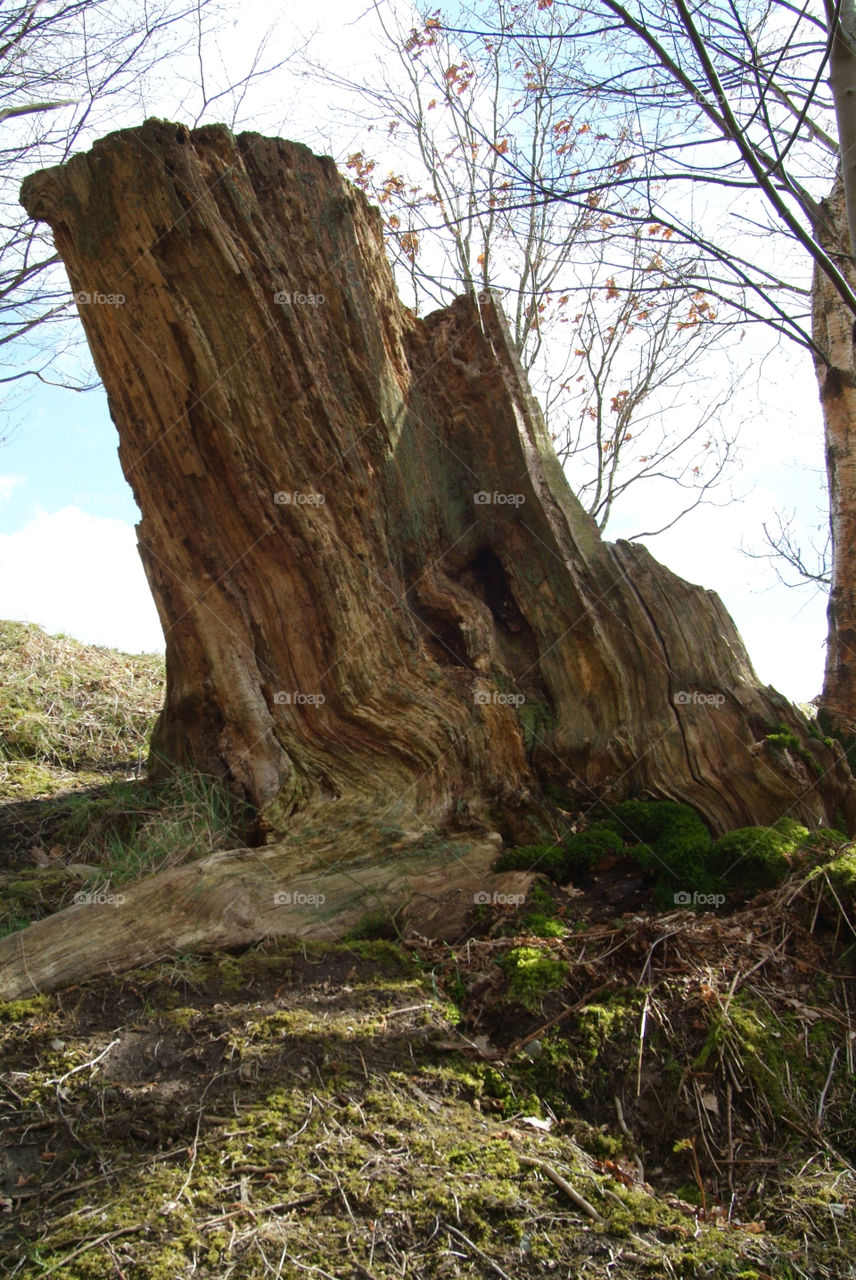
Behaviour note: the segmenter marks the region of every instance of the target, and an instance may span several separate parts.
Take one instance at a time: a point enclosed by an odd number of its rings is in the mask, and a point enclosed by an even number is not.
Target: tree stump
[[[167,694],[152,746],[155,770],[185,764],[227,779],[259,810],[266,835],[285,856],[311,819],[334,838],[358,812],[360,858],[386,846],[384,828],[439,833],[439,849],[467,833],[523,841],[559,831],[555,796],[564,814],[634,794],[671,798],[694,805],[715,831],[790,815],[811,824],[856,819],[852,778],[840,750],[812,737],[806,720],[778,693],[759,685],[736,629],[716,595],[677,578],[638,545],[605,543],[568,486],[520,367],[496,295],[466,296],[421,320],[399,302],[385,255],[380,216],[328,160],[286,141],[150,120],[25,181],[20,198],[30,215],[51,225],[119,434],[121,463],[142,512],[138,543],[167,638]],[[27,929],[31,988],[53,980],[36,941],[52,924],[48,920]],[[783,724],[799,745],[787,750],[765,738]],[[209,940],[222,945],[228,932],[209,919]],[[0,963],[17,953],[14,938],[0,941]],[[235,870],[226,856],[212,864],[225,876]]]

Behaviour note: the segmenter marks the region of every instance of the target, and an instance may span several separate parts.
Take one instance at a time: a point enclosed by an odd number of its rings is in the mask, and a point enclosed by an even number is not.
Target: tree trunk
[[[856,761],[856,364],[854,360],[854,337],[856,320],[824,273],[815,267],[813,286],[812,336],[818,351],[815,362],[824,420],[826,462],[830,510],[832,576],[828,610],[827,653],[820,716],[824,731],[835,735],[845,747],[853,765]],[[830,254],[850,284],[856,284],[842,178],[838,178],[828,199],[821,203],[822,215],[816,231],[821,246]]]
[[[849,240],[856,242],[856,3],[852,0],[839,0],[832,38],[830,43],[829,80],[835,110],[839,144],[842,206],[836,215],[839,226],[848,229],[847,235]],[[852,287],[854,277],[853,271],[842,271]],[[836,257],[836,264],[841,269],[848,265]],[[830,249],[828,242],[823,248]],[[854,318],[851,314],[851,326]]]
[[[284,141],[152,122],[112,135],[63,166],[32,175],[21,190],[26,209],[52,226],[120,436],[120,458],[143,514],[138,542],[167,638],[167,696],[153,746],[161,768],[180,762],[230,779],[260,810],[269,841],[284,831],[337,828],[344,857],[369,856],[412,831],[466,832],[525,840],[561,833],[561,814],[547,797],[561,792],[564,812],[636,793],[675,798],[697,807],[715,831],[790,814],[810,823],[855,820],[852,780],[840,752],[809,736],[807,723],[779,694],[759,686],[733,624],[716,596],[676,578],[638,545],[605,543],[569,489],[523,377],[495,296],[466,297],[420,321],[399,303],[385,257],[379,215],[327,160]],[[783,752],[764,737],[783,722],[802,745]],[[374,817],[351,842],[347,812]]]

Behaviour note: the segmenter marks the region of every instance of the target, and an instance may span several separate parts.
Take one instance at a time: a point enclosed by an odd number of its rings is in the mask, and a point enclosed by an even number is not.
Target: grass
[[[149,740],[164,697],[164,663],[161,654],[131,655],[46,633],[33,624],[0,621],[0,937],[68,904],[88,870],[91,886],[116,885],[172,867],[222,848],[244,844],[248,814],[237,805],[224,781],[187,770],[175,770],[170,778],[153,784],[144,775]]]

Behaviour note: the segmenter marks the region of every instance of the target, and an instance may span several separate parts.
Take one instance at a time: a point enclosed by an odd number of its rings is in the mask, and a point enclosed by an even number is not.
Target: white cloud
[[[111,646],[129,652],[162,650],[163,635],[136,546],[136,533],[125,521],[90,516],[73,505],[50,514],[41,509],[33,520],[15,533],[0,536],[0,580],[4,584],[0,598],[0,617],[37,623],[50,633],[64,632],[86,642]]]
[[[19,474],[0,474],[0,504],[4,504],[9,501],[14,490],[27,483],[27,477]]]

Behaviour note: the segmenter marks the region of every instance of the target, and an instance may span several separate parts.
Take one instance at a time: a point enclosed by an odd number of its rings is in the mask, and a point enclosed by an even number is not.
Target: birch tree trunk
[[[852,763],[856,763],[856,555],[856,363],[853,356],[856,320],[824,273],[816,267],[813,283],[812,335],[820,354],[814,358],[823,413],[830,514],[832,578],[828,608],[827,651],[820,717],[825,732],[832,733],[844,744]],[[824,201],[817,231],[819,240],[851,284],[856,284],[843,181],[839,177],[828,199]]]

